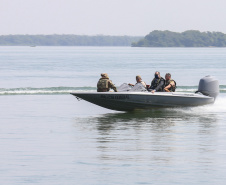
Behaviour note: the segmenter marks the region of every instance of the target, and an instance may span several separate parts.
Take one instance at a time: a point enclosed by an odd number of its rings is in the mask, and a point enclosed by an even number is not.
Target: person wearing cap
[[[165,80],[165,84],[164,91],[167,92],[175,92],[176,86],[176,82],[172,79],[171,78],[171,74],[170,73],[166,73],[165,78],[166,82]]]
[[[109,78],[107,73],[103,73],[102,72],[101,77],[98,82],[97,85],[97,92],[107,92],[111,89],[112,89],[116,92],[117,92],[117,88],[115,86]]]
[[[135,77],[137,78],[136,79],[137,83],[135,84],[141,83],[146,89],[146,83],[142,81],[142,79],[140,75],[139,75]],[[127,85],[133,86],[134,86],[134,85],[130,83]]]
[[[165,84],[165,79],[160,76],[160,72],[156,71],[154,75],[154,79],[152,80],[150,88],[149,87],[148,91],[153,93],[156,92],[162,92]]]

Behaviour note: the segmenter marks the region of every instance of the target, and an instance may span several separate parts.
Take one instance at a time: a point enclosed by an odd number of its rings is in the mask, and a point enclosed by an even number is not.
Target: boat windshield
[[[119,87],[117,88],[119,92],[127,92],[125,91],[134,92],[144,92],[148,90],[140,83],[135,84],[133,87],[127,84],[128,83],[124,83]]]

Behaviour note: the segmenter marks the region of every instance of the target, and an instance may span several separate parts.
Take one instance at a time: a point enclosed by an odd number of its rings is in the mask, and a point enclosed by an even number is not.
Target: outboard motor
[[[201,79],[200,80],[198,90],[198,92],[200,92],[204,95],[212,97],[214,97],[214,101],[219,93],[219,83],[217,79],[214,77],[209,75]]]

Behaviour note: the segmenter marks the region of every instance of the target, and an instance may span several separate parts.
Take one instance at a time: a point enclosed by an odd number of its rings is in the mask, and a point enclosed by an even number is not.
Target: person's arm
[[[109,82],[109,87],[112,88],[116,93],[117,91],[117,89],[115,85],[110,81]]]
[[[175,82],[173,80],[170,84],[173,86],[171,87],[175,87]]]
[[[170,84],[163,89],[167,92],[169,92],[169,90],[168,89],[173,85]]]
[[[170,81],[170,84],[163,89],[166,90],[167,90],[171,87],[175,87],[175,84],[173,80],[171,83]]]
[[[164,81],[162,79],[159,84],[155,89],[155,91],[157,91],[163,87],[164,83]]]
[[[146,89],[146,83],[142,81],[141,83]]]

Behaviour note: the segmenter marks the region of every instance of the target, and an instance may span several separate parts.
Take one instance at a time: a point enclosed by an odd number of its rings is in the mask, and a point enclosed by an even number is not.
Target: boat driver
[[[171,78],[171,74],[170,73],[166,73],[165,78],[166,82],[165,80],[165,84],[164,91],[167,92],[175,92],[176,86],[176,82],[172,79]]]
[[[165,84],[165,80],[160,76],[160,72],[156,71],[154,75],[154,79],[152,80],[150,88],[148,88],[148,91],[153,93],[156,92],[162,92]]]
[[[117,92],[117,88],[115,86],[109,78],[107,73],[101,73],[101,77],[98,82],[97,85],[97,92],[107,92],[111,89],[112,89],[116,92]]]
[[[142,79],[140,75],[137,75],[136,78],[137,83],[135,85],[139,83],[141,83],[146,89],[146,83],[142,81]],[[134,86],[134,85],[130,83],[127,85],[133,86]]]

